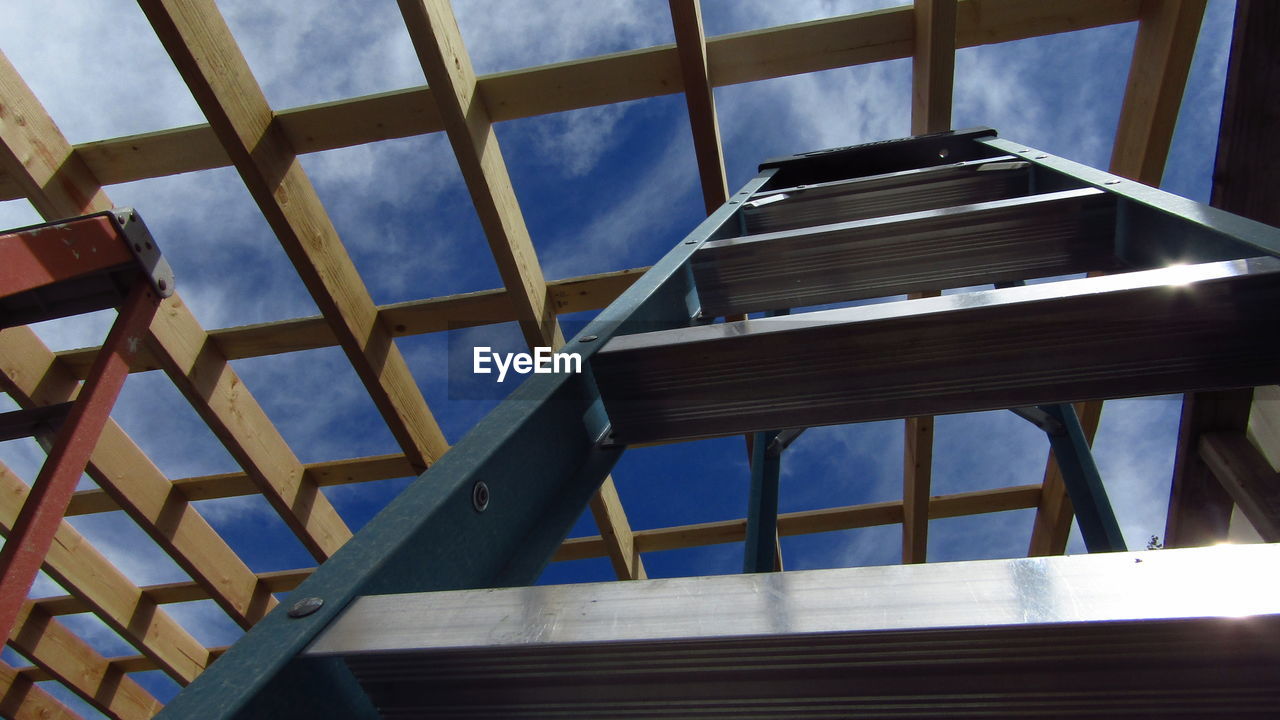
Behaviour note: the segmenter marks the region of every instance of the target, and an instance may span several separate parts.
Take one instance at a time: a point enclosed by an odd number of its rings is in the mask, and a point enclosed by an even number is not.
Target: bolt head
[[[478,512],[483,512],[486,510],[490,500],[490,492],[486,484],[482,481],[477,481],[473,487],[472,498],[473,508]]]
[[[309,597],[296,601],[288,610],[288,616],[291,618],[301,618],[312,614],[321,608],[324,603],[323,599],[318,597]]]

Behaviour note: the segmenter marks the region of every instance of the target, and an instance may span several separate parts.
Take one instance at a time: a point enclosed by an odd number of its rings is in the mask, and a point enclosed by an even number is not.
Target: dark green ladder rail
[[[672,250],[565,347],[588,360],[584,374],[533,375],[163,711],[164,718],[372,718],[380,715],[342,658],[299,656],[359,596],[533,584],[627,444],[758,432],[755,464],[764,490],[776,493],[778,454],[800,427],[919,415],[1038,406],[1056,450],[1077,457],[1064,465],[1076,508],[1092,507],[1090,549],[1117,549],[1118,534],[1086,444],[1074,437],[1068,403],[1085,399],[1255,385],[1280,381],[1280,341],[1272,315],[1280,296],[1280,231],[1001,139],[986,128],[797,155],[763,164],[759,174]],[[997,282],[1001,288],[805,313],[802,307]],[[750,520],[762,547],[777,497],[762,497]],[[791,315],[715,324],[717,315],[790,311]],[[1109,275],[1013,287],[1018,281],[1085,272]],[[767,569],[768,551],[760,549],[747,569]],[[487,506],[475,502],[481,482],[488,495]]]

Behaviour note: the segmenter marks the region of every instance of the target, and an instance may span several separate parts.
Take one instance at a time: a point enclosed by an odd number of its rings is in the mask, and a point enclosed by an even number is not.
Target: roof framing
[[[446,0],[398,0],[407,30],[430,85],[283,110],[272,110],[213,0],[138,0],[209,123],[70,146],[4,55],[0,55],[0,200],[26,197],[46,219],[112,207],[103,185],[227,166],[235,167],[323,315],[206,332],[177,295],[166,302],[151,329],[151,348],[132,371],[162,368],[244,470],[169,481],[115,422],[109,422],[88,471],[102,488],[76,494],[68,515],[124,510],[193,580],[139,588],[64,521],[45,568],[73,594],[29,602],[9,643],[36,664],[19,670],[0,663],[0,713],[17,717],[74,716],[33,681],[55,678],[111,718],[151,717],[161,704],[127,674],[160,668],[180,683],[190,682],[222,649],[203,647],[162,609],[165,604],[212,599],[241,627],[251,627],[312,569],[254,574],[191,505],[193,501],[261,493],[318,562],[332,555],[352,534],[320,487],[408,476],[429,467],[449,446],[393,339],[468,325],[518,321],[528,344],[558,347],[565,342],[556,315],[604,307],[642,274],[643,268],[548,282],[543,275],[494,131],[496,122],[684,92],[704,201],[708,212],[724,202],[728,193],[713,88],[900,58],[913,58],[912,131],[927,132],[949,128],[955,49],[1138,20],[1139,24],[1112,160],[1112,172],[1154,185],[1161,179],[1206,0],[1073,0],[916,0],[913,6],[707,38],[698,0],[669,0],[677,43],[477,77],[451,10]],[[376,307],[297,156],[308,153],[442,131],[448,135],[505,287]],[[230,360],[340,345],[402,450],[399,454],[301,464],[232,368]],[[1042,484],[930,497],[933,419],[908,418],[903,500],[779,515],[778,535],[787,536],[902,523],[904,562],[925,561],[928,520],[1036,507],[1030,554],[1063,552],[1073,513],[1052,457]],[[743,540],[746,519],[632,531],[611,477],[589,504],[601,535],[564,541],[555,560],[609,557],[619,578],[645,578],[642,553]],[[0,331],[3,388],[23,406],[50,405],[73,397],[92,360],[94,348],[52,353],[27,327]],[[1205,435],[1193,450],[1239,487],[1269,480],[1256,448],[1237,435]],[[91,610],[143,654],[105,659],[56,618]],[[27,485],[0,466],[0,527],[20,508]],[[1101,402],[1078,408],[1090,439],[1100,423]],[[1274,510],[1250,509],[1265,520]]]

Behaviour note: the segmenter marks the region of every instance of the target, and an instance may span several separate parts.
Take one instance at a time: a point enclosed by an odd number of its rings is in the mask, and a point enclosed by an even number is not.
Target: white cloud
[[[108,0],[86,3],[75,0],[8,0],[5,4],[5,22],[0,25],[0,46],[71,142],[81,142],[204,121],[193,100],[136,3],[125,0]]]
[[[537,65],[567,61],[606,53],[637,49],[674,41],[667,4],[659,0],[560,0],[533,4],[520,0],[465,0],[455,4],[455,12],[476,71],[483,74]]]

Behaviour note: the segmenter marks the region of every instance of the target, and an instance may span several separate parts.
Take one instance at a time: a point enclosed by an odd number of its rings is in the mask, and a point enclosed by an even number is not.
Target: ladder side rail
[[[140,272],[134,286],[120,308],[119,314],[93,365],[89,377],[59,430],[50,453],[16,519],[0,554],[0,633],[8,637],[53,540],[71,497],[95,447],[152,320],[159,308],[160,298]]]
[[[1089,441],[1082,427],[1074,406],[1068,403],[1040,406],[1041,410],[1057,421],[1058,427],[1047,433],[1054,455],[1062,474],[1088,552],[1125,552],[1127,548],[1091,450]]]
[[[728,223],[736,222],[741,203],[775,174],[766,169],[711,215],[562,349],[582,355],[585,373],[533,374],[434,465],[407,488],[313,574],[276,610],[265,618],[161,711],[160,718],[252,718],[377,717],[375,710],[341,659],[299,659],[300,653],[359,595],[532,584],[625,448],[607,443],[608,426],[592,376],[586,372],[589,358],[613,335],[689,325],[698,309],[688,261],[694,250]],[[479,502],[481,482],[485,503]]]
[[[1118,176],[1000,138],[985,138],[977,141],[996,150],[1021,157],[1035,165],[1035,181],[1040,192],[1056,189],[1055,183],[1081,183],[1113,193],[1119,200],[1121,230],[1118,234],[1119,252],[1122,257],[1151,261],[1151,253],[1164,249],[1171,261],[1187,263],[1234,259],[1264,255],[1280,257],[1280,234],[1275,227],[1240,216]],[[1181,232],[1171,236],[1166,230],[1176,228]],[[1147,229],[1146,223],[1160,223]],[[1187,257],[1178,257],[1179,251]]]

